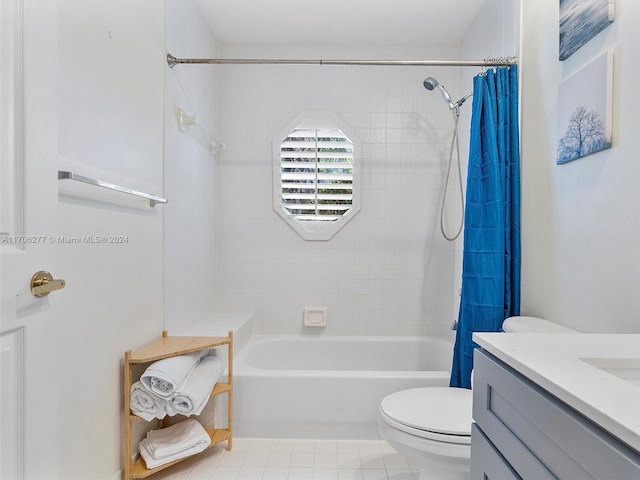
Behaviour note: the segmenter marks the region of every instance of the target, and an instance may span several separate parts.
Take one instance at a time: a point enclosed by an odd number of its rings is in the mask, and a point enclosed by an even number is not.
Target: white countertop
[[[473,333],[473,340],[483,348],[549,392],[640,453],[640,386],[617,377],[581,359],[597,364],[599,359],[627,359],[637,367],[640,357],[640,334],[601,334],[571,333],[552,334],[540,333]]]

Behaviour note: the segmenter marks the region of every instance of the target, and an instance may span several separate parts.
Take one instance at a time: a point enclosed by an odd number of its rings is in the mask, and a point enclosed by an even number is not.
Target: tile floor
[[[234,439],[232,451],[227,451],[225,443],[213,447],[158,474],[154,478],[165,480],[343,480],[414,480],[418,478],[418,468],[383,441],[329,440],[241,439]]]

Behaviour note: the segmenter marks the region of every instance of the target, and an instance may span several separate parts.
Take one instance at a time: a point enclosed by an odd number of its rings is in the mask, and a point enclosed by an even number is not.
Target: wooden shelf
[[[181,355],[216,347],[222,346],[230,343],[230,337],[184,337],[176,336],[174,337],[164,336],[140,350],[131,353],[128,361],[133,364],[150,362],[174,356]]]
[[[232,388],[231,384],[229,383],[216,383],[213,390],[211,394],[211,397],[213,397],[221,394],[230,392]]]
[[[160,466],[153,469],[147,469],[144,461],[140,456],[131,467],[129,478],[143,478],[163,470],[175,464],[177,464],[189,456]],[[206,448],[210,448],[229,439],[231,436],[231,432],[227,429],[205,429],[211,438],[211,444]]]
[[[169,467],[189,457],[182,458],[152,469],[147,469],[144,460],[140,456],[132,465],[131,461],[133,448],[132,441],[132,422],[146,421],[130,411],[130,389],[133,382],[133,371],[135,365],[154,362],[162,359],[228,345],[227,382],[215,384],[210,396],[212,397],[223,394],[228,394],[227,421],[227,429],[205,429],[211,438],[211,443],[208,448],[225,441],[227,442],[227,451],[232,449],[232,407],[233,357],[233,332],[230,330],[228,337],[185,337],[179,336],[169,337],[165,331],[160,339],[135,352],[127,351],[124,355],[124,411],[129,413],[124,415],[124,479],[144,478]]]

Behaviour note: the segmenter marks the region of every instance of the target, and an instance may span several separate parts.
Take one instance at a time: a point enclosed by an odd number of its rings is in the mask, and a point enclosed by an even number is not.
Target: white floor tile
[[[233,438],[233,448],[231,448],[235,451],[244,450],[244,451],[248,450],[253,440],[252,439],[242,438]]]
[[[293,467],[289,469],[287,480],[313,480],[313,468],[299,468]]]
[[[337,469],[323,468],[314,468],[314,473],[313,480],[338,480],[337,473]]]
[[[314,453],[301,453],[293,452],[291,455],[291,461],[290,466],[293,468],[313,468],[314,464]]]
[[[363,476],[361,468],[353,469],[344,469],[340,468],[342,469],[338,469],[338,480],[363,480]]]
[[[361,468],[361,459],[359,453],[337,453],[338,468]]]
[[[384,469],[362,469],[363,476],[363,480],[388,480],[387,471]]]
[[[197,458],[195,464],[197,466],[207,466],[211,468],[215,467],[219,464],[222,457],[227,450],[223,448],[213,447],[202,452]]]
[[[338,465],[337,457],[337,453],[315,453],[314,458],[314,468],[326,468],[337,469]]]
[[[249,450],[246,455],[242,464],[243,467],[266,467],[271,452],[265,451],[257,451]]]
[[[380,448],[383,454],[384,453],[398,453],[397,450],[387,443],[385,442],[381,442],[380,444]]]
[[[292,454],[288,453],[270,452],[268,458],[266,466],[271,467],[276,467],[289,468],[290,466]]]
[[[398,453],[384,453],[383,456],[384,463],[387,470],[410,470],[409,465],[405,457]]]
[[[178,469],[171,469],[158,476],[164,480],[414,480],[418,478],[417,468],[383,441],[256,439],[234,439],[233,450],[228,452],[224,447],[215,447],[204,452],[191,462]]]
[[[361,453],[360,455],[362,468],[373,469],[386,469],[383,459],[382,455],[380,453],[376,454],[372,453]]]
[[[215,471],[211,479],[214,480],[235,480],[239,477],[240,467],[234,467],[218,466]]]
[[[229,451],[224,451],[219,463],[219,467],[239,467],[243,465],[245,458],[247,454],[247,451],[239,450],[235,450]]]
[[[254,439],[250,444],[248,450],[251,452],[270,452],[274,443],[274,440],[268,439]]]
[[[189,472],[186,477],[186,480],[208,480],[212,479],[215,469],[211,467],[203,466],[197,467],[199,466],[194,466]]]
[[[266,467],[263,474],[262,480],[283,480],[288,478],[289,468]]]
[[[266,470],[262,467],[245,467],[247,466],[241,468],[238,476],[238,480],[259,480],[263,478],[264,470]]]
[[[388,478],[390,480],[413,480],[418,477],[416,472],[416,477],[414,477],[412,472],[408,470],[387,470]]]

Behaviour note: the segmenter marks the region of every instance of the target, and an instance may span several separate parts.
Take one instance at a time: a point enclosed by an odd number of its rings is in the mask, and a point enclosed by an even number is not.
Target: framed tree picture
[[[611,147],[612,143],[612,130],[613,56],[612,52],[606,52],[560,84],[558,90],[558,126],[559,130],[557,152],[557,164],[563,164],[571,161]]]
[[[559,26],[560,30],[559,39],[559,60],[563,61],[570,56],[583,45],[614,21],[614,15],[615,7],[614,0],[559,0]]]

